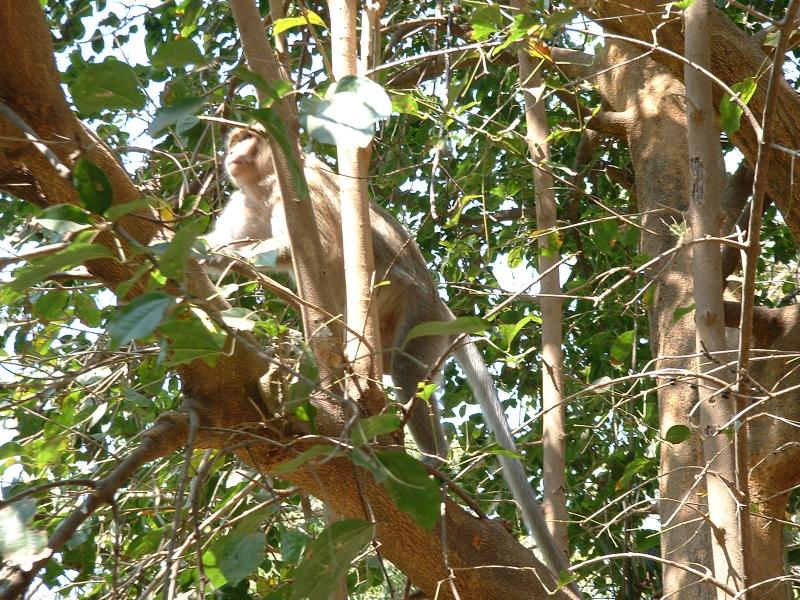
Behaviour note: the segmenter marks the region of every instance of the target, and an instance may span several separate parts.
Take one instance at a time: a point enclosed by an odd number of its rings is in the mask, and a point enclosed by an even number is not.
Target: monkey
[[[370,201],[370,219],[377,281],[389,281],[376,289],[377,309],[385,370],[391,377],[401,403],[409,408],[408,425],[423,455],[436,461],[446,458],[448,444],[441,426],[438,405],[434,397],[429,404],[417,396],[418,384],[431,374],[431,369],[447,351],[453,340],[448,336],[417,337],[404,344],[409,331],[418,324],[433,321],[451,321],[456,317],[439,297],[430,271],[418,247],[407,230],[387,211]],[[253,127],[236,129],[228,135],[225,168],[238,189],[223,209],[207,239],[211,248],[232,249],[243,255],[268,256],[268,270],[292,273],[292,263],[288,232],[270,146],[261,130]],[[344,314],[345,297],[338,182],[328,166],[312,156],[305,156],[304,167],[322,246],[335,288],[333,314]],[[569,566],[565,555],[557,547],[547,529],[543,513],[521,463],[516,457],[500,455],[498,459],[505,479],[520,509],[527,528],[536,540],[547,565],[557,574]],[[508,451],[516,452],[516,447],[490,373],[474,341],[468,338],[454,350],[455,358],[465,373],[469,384],[499,445]]]

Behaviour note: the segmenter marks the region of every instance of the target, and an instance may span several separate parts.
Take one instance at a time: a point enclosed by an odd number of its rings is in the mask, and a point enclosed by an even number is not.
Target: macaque
[[[408,423],[416,442],[426,458],[446,458],[448,446],[440,424],[439,411],[435,399],[429,404],[416,396],[418,383],[431,375],[430,370],[452,343],[447,335],[416,338],[403,345],[409,331],[421,322],[454,320],[452,312],[439,298],[433,279],[422,255],[410,235],[394,217],[372,202],[370,216],[377,281],[391,282],[376,289],[380,335],[383,346],[385,371],[391,376],[401,402],[410,409]],[[228,139],[225,166],[232,180],[239,187],[223,210],[207,238],[212,248],[232,249],[246,256],[274,252],[274,271],[292,272],[291,251],[281,196],[278,188],[270,146],[259,130],[242,128],[232,132]],[[327,307],[334,314],[344,314],[345,298],[338,185],[328,166],[313,157],[305,157],[305,171],[324,254],[328,257],[337,306]],[[474,342],[468,339],[455,350],[455,354],[482,409],[485,418],[501,447],[515,452],[515,445],[491,376]],[[546,528],[543,515],[522,465],[515,457],[499,456],[504,476],[521,510],[527,526],[536,539],[549,566],[557,573],[567,567],[566,558],[556,547]]]

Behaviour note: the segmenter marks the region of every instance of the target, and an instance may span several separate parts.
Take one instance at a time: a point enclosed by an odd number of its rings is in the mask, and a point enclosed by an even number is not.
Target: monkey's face
[[[247,129],[237,129],[229,136],[225,161],[225,168],[232,179],[239,185],[252,182],[258,178],[259,166],[265,164],[267,144],[255,131]]]

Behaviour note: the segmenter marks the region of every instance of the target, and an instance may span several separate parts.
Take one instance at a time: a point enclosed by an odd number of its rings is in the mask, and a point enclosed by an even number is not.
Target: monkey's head
[[[272,159],[270,155],[270,147],[260,130],[256,128],[239,128],[232,131],[228,136],[225,160],[225,167],[230,177],[240,188],[256,183],[266,175],[265,171],[272,171]]]

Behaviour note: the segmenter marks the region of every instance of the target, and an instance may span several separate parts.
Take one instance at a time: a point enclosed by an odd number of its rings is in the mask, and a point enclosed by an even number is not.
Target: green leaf
[[[537,315],[532,314],[524,317],[514,324],[502,324],[498,325],[499,332],[505,344],[507,350],[510,349],[512,342],[523,328],[527,325],[532,322],[537,324],[541,324],[541,318]]]
[[[489,38],[503,28],[503,18],[499,4],[494,4],[477,9],[474,11],[470,19],[470,24],[472,28],[471,36],[476,41],[483,41]]]
[[[75,266],[94,259],[112,257],[113,255],[110,249],[102,245],[85,243],[74,243],[67,248],[57,253],[31,261],[30,265],[22,267],[15,272],[15,279],[6,285],[16,291],[22,291],[42,281],[52,274]]]
[[[293,471],[303,465],[307,462],[319,456],[330,457],[337,451],[334,446],[323,444],[317,444],[302,452],[297,456],[281,463],[272,468],[270,472],[276,475]]]
[[[84,229],[91,224],[89,213],[77,206],[70,204],[61,204],[52,206],[46,208],[40,212],[36,219],[42,226],[58,233],[70,233]]]
[[[294,91],[293,84],[289,81],[281,79],[277,81],[267,82],[261,76],[242,66],[233,70],[232,75],[238,78],[243,82],[252,85],[262,92],[266,98],[262,98],[260,102],[260,108],[268,108],[276,101],[284,97]]]
[[[448,321],[433,321],[422,323],[413,327],[406,337],[402,345],[405,346],[409,341],[419,337],[432,336],[450,336],[465,333],[473,334],[484,331],[491,327],[490,322],[479,317],[469,316],[464,316]]]
[[[231,307],[219,313],[226,325],[242,331],[249,331],[253,330],[258,319],[255,312],[243,307]]]
[[[685,442],[690,438],[692,433],[690,428],[686,425],[678,424],[679,425],[674,425],[666,432],[665,437],[666,441],[672,444],[679,444]]]
[[[672,319],[673,323],[677,322],[686,315],[689,314],[695,310],[695,303],[691,303],[689,306],[683,307],[679,307],[674,311]]]
[[[162,69],[166,67],[182,67],[191,64],[201,64],[205,63],[205,59],[197,46],[191,39],[185,38],[168,41],[160,45],[152,57],[151,62],[152,67],[156,69]]]
[[[410,514],[423,528],[431,530],[439,518],[441,497],[439,487],[420,462],[404,452],[398,451],[380,451],[375,453],[380,465],[389,473],[378,473],[373,470],[382,485],[399,509]]]
[[[102,313],[89,293],[80,291],[75,291],[72,295],[72,303],[75,314],[83,323],[90,327],[98,327],[102,321]]]
[[[740,128],[741,118],[744,111],[738,104],[733,101],[730,95],[725,94],[720,101],[720,126],[729,137]],[[731,86],[732,90],[737,93],[742,103],[747,105],[752,98],[757,88],[757,81],[753,78],[748,78],[743,81],[736,83]]]
[[[66,316],[64,311],[69,297],[69,292],[62,290],[54,290],[41,295],[34,304],[34,312],[38,317],[47,321],[62,319]]]
[[[764,46],[776,48],[780,40],[780,30],[776,30],[768,33],[765,38],[763,44]]]
[[[124,216],[141,208],[151,206],[155,199],[148,197],[135,200],[112,206],[105,211],[104,216],[108,221],[115,221]]]
[[[227,337],[226,335],[210,328],[199,318],[193,315],[188,318],[170,321],[159,326],[159,330],[170,338],[171,342],[172,358],[167,362],[167,366],[174,366],[195,360],[200,359],[213,366],[218,355],[223,351]]]
[[[290,600],[329,600],[331,593],[339,580],[348,570],[351,562],[356,555],[360,553],[373,537],[373,526],[367,522],[353,519],[334,522],[321,533],[308,547],[302,560],[295,570]]]
[[[623,474],[619,481],[619,486],[623,488],[627,487],[630,483],[633,477],[644,469],[649,468],[653,464],[651,460],[643,456],[639,456],[627,463]]]
[[[576,581],[577,581],[578,577],[575,573],[569,571],[563,570],[559,572],[557,582],[557,591],[567,586]]]
[[[123,345],[140,338],[150,335],[162,321],[167,310],[175,305],[176,299],[172,296],[163,292],[150,292],[136,298],[124,306],[111,320],[108,326],[108,331],[110,338],[110,348],[113,352]]]
[[[111,206],[113,189],[105,173],[97,166],[89,160],[82,158],[77,160],[73,169],[73,183],[78,192],[81,201],[85,207],[93,213],[101,215]]]
[[[632,346],[634,342],[634,331],[632,330],[620,334],[614,341],[610,350],[611,362],[615,367],[621,365],[632,354]]]
[[[371,143],[377,123],[388,118],[392,111],[392,102],[383,87],[366,77],[349,75],[342,78],[329,87],[323,100],[315,96],[302,98],[299,108],[301,123],[311,137],[323,143],[351,146],[366,148]]]
[[[394,92],[392,92],[390,96],[392,104],[392,111],[403,114],[408,114],[421,117],[425,116],[426,113],[421,112],[419,108],[419,103],[413,95]]]
[[[195,115],[202,109],[206,102],[204,97],[198,98],[184,98],[168,106],[163,106],[157,111],[155,116],[147,128],[147,134],[153,137],[158,137],[166,132],[166,130],[174,125],[179,124],[187,128],[193,126],[198,121]]]
[[[304,15],[293,17],[287,17],[276,20],[273,26],[273,37],[292,29],[305,26],[309,24],[323,28],[327,28],[325,21],[316,13],[310,10],[306,10]]]
[[[223,538],[220,551],[214,552],[218,560],[218,566],[228,583],[234,586],[254,572],[263,560],[266,547],[266,538],[264,533],[260,531],[247,531],[248,528],[237,527],[232,533]],[[249,525],[245,521],[242,525]]]
[[[695,0],[682,0],[674,2],[673,6],[678,9],[680,10],[684,10],[688,8],[693,4]]]
[[[183,282],[185,278],[189,255],[193,245],[198,236],[205,230],[206,223],[199,219],[190,222],[179,228],[158,261],[159,269],[163,275],[175,281]]]
[[[354,444],[358,446],[366,445],[370,440],[395,431],[399,429],[402,425],[402,420],[399,415],[388,412],[360,419],[355,424],[352,431],[352,439]]]
[[[522,262],[524,255],[525,246],[519,245],[511,248],[507,256],[507,263],[509,268],[513,269],[519,266]]]
[[[107,58],[104,62],[87,64],[82,66],[69,89],[75,104],[80,112],[88,114],[97,113],[104,109],[110,110],[127,109],[138,110],[145,106],[146,98],[140,87],[134,69],[129,65],[112,58]]]

